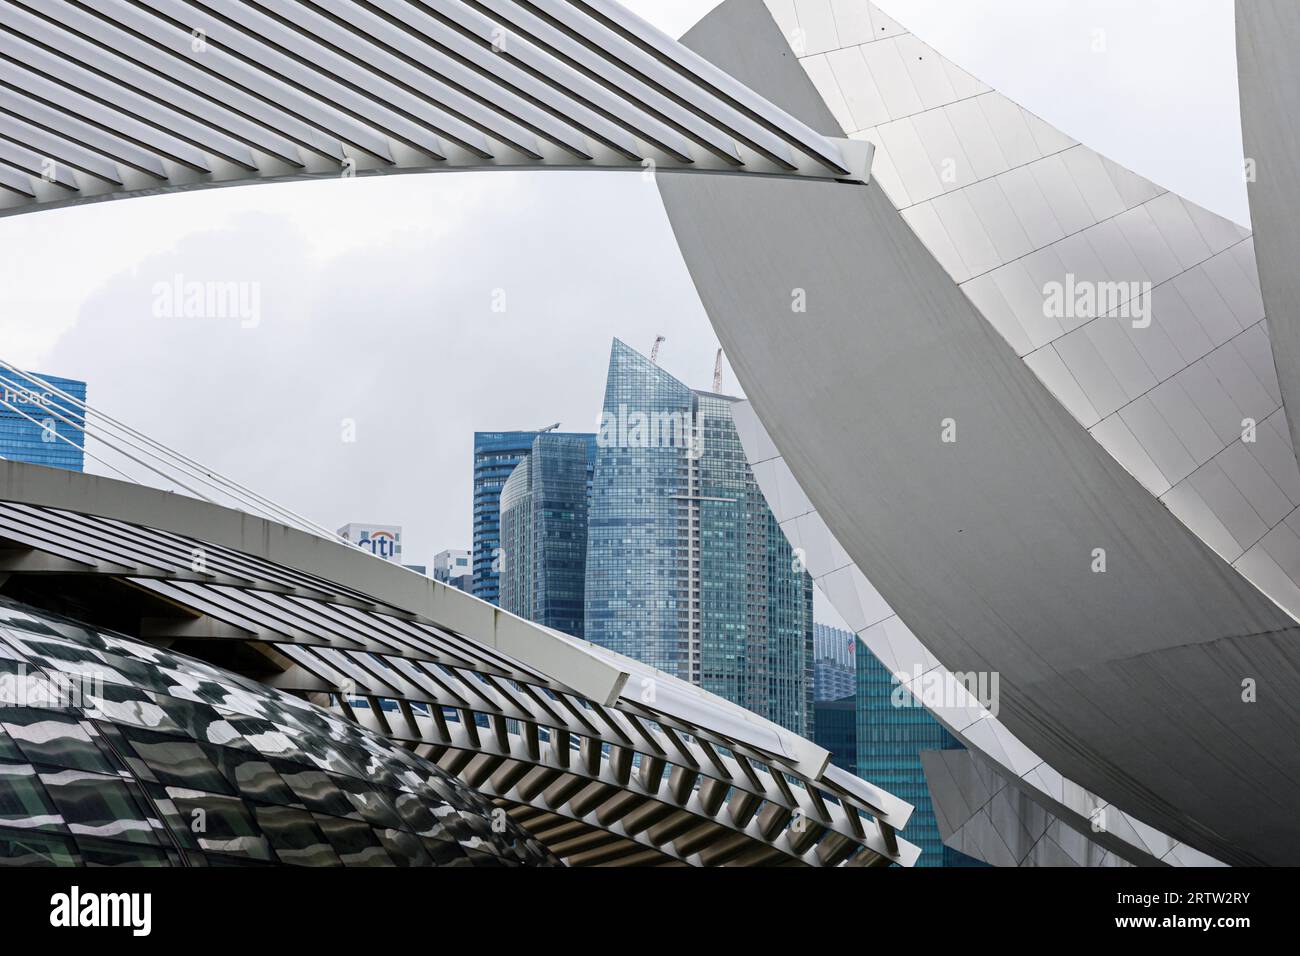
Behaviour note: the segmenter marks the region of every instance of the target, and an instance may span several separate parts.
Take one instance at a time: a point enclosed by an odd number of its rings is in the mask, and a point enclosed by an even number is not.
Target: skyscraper
[[[839,700],[856,692],[856,653],[857,637],[852,632],[820,623],[815,623],[813,636],[814,658],[814,673],[813,694],[814,702]]]
[[[587,544],[588,460],[594,437],[544,433],[535,437],[530,454],[517,465],[500,492],[500,525],[499,600],[502,608],[532,621],[582,638],[584,627],[584,583]]]
[[[753,479],[731,417],[732,397],[692,390],[617,339],[612,349],[596,457],[589,517],[586,592],[586,638],[687,680],[807,736],[812,731],[812,582],[796,559]]]
[[[85,416],[75,404],[21,374],[0,370],[0,458],[81,472],[85,468],[82,448],[85,438],[80,430]],[[86,395],[86,383],[36,372],[32,374],[83,403]]]
[[[473,595],[494,604],[499,604],[500,533],[499,518],[499,498],[502,487],[518,463],[531,452],[533,441],[541,431],[510,431],[506,432],[475,432],[473,456]],[[590,434],[546,432],[587,439],[591,444],[590,458],[594,459],[594,436]]]
[[[814,701],[814,742],[829,751],[831,764],[850,773],[857,773],[856,701],[853,693],[839,699]]]
[[[906,838],[923,849],[917,866],[966,866],[979,864],[969,857],[943,844],[920,757],[922,750],[962,749],[962,744],[917,701],[903,689],[893,674],[865,645],[856,649],[856,773],[896,794],[914,806],[913,814],[904,831]],[[850,631],[827,627],[825,631],[849,639],[857,640]]]

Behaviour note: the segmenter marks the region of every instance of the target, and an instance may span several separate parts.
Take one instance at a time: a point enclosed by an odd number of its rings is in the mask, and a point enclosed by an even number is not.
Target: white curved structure
[[[1294,654],[1300,574],[1293,524],[1300,493],[1246,234],[1104,160],[969,78],[863,1],[772,3],[786,37],[762,8],[734,2],[719,7],[684,39],[828,136],[845,131],[877,145],[871,182],[847,189],[673,178],[660,184],[685,260],[744,388],[808,507],[830,532],[807,545],[808,563],[830,573],[852,564],[919,641],[927,667],[1000,672],[1002,725],[1022,751],[966,718],[959,722],[1015,780],[1052,767],[1038,790],[1059,801],[1074,780],[1079,794],[1061,804],[1076,820],[1104,802],[1138,823],[1111,849],[1143,859],[1180,856],[1179,843],[1229,863],[1300,859],[1300,832],[1286,809],[1300,794],[1295,715],[1286,702],[1300,685]],[[1051,282],[1066,289],[1114,282],[1145,297],[1136,304],[1121,294],[1107,309],[1051,312]],[[790,72],[791,39],[807,69]]]

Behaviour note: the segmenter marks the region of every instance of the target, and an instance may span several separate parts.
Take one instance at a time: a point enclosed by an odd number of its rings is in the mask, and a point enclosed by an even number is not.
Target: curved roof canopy
[[[668,168],[834,177],[849,175],[867,150],[863,144],[834,144],[610,0],[194,0],[105,0],[92,4],[55,0],[15,0],[0,6],[0,215],[58,204],[243,182],[424,170],[490,168]]]
[[[311,699],[437,763],[478,793],[493,799],[567,863],[801,864],[814,866],[912,864],[920,850],[898,837],[912,806],[829,764],[828,751],[740,707],[637,662],[532,624],[449,587],[357,550],[252,515],[132,483],[0,461],[0,586],[5,596],[42,608],[67,611],[85,624],[122,631]]]

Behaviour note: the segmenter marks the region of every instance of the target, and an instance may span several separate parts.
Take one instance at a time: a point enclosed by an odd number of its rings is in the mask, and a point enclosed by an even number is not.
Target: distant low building
[[[471,552],[466,549],[448,549],[439,552],[434,556],[432,578],[468,593],[472,593],[473,579],[473,571],[471,563]]]
[[[401,526],[397,526],[350,523],[340,528],[337,532],[344,540],[385,560],[398,564],[402,564]]]

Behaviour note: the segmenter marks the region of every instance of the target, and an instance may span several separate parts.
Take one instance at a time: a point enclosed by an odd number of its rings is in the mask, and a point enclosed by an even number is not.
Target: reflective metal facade
[[[559,861],[514,822],[452,776],[393,742],[302,699],[170,651],[0,598],[0,865],[129,865],[486,866],[559,865]]]

